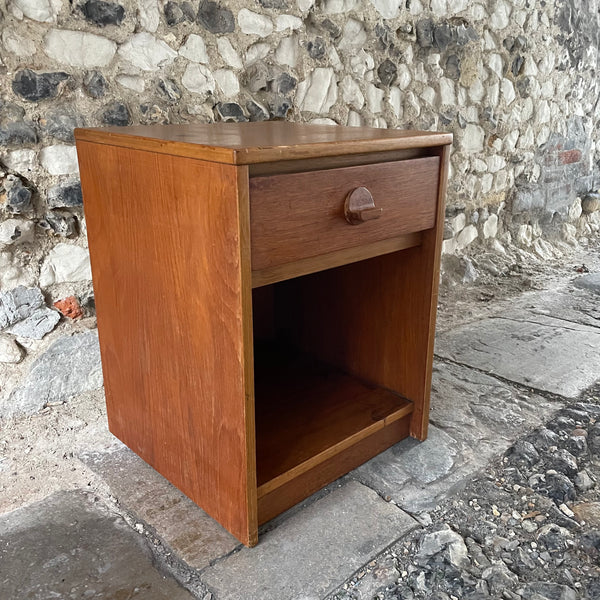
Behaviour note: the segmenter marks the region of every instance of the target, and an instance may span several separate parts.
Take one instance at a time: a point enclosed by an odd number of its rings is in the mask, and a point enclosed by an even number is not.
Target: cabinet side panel
[[[247,424],[244,373],[244,320],[237,167],[143,151],[81,141],[77,142],[95,293],[110,431],[246,544],[256,542],[256,517],[250,514],[254,472],[247,459],[247,444],[254,441]]]

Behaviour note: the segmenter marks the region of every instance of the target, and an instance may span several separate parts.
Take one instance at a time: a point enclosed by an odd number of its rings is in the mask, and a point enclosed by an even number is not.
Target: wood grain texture
[[[419,245],[421,241],[421,232],[415,232],[385,239],[375,242],[303,259],[281,265],[258,270],[252,271],[252,284],[254,288],[328,269],[408,248]]]
[[[410,415],[407,415],[372,433],[341,452],[322,462],[283,485],[262,496],[258,500],[258,518],[259,524],[263,524],[351,470],[364,463],[367,457],[373,457],[409,435]]]
[[[344,127],[283,122],[261,122],[257,123],[225,123],[120,127],[75,129],[76,139],[131,148],[231,164],[248,164],[371,152],[380,152],[410,148],[440,146],[451,142],[453,134],[358,127]]]
[[[240,173],[235,167],[137,150],[79,141],[78,151],[93,274],[110,431],[246,544],[256,543],[256,481],[254,469],[253,406],[249,368],[251,361],[251,336],[242,324],[250,309],[250,276],[248,264],[248,232],[240,223],[248,193],[243,188],[248,172]]]
[[[385,389],[367,385],[353,377],[310,358],[276,345],[256,353],[255,378],[256,385],[257,477],[259,497],[331,457],[394,420],[412,411],[412,405],[404,399]]]
[[[334,269],[283,282],[276,287],[277,329],[287,342],[364,380],[394,391],[413,402],[414,408],[411,423],[411,434],[420,439],[426,438],[439,267],[439,247],[443,222],[443,179],[446,175],[443,171],[441,180],[436,174],[434,184],[441,204],[437,207],[436,226],[422,233],[422,244],[403,251],[383,255]],[[445,150],[443,160],[448,160]]]
[[[311,158],[275,161],[266,163],[255,163],[248,165],[250,177],[280,174],[287,174],[336,168],[364,165],[403,160],[422,157],[430,154],[429,149],[416,147],[384,152],[377,152],[354,154],[349,154]]]
[[[373,243],[381,240],[431,228],[435,221],[439,156],[401,161],[302,173],[255,177],[250,180],[250,206],[252,258],[252,270],[262,270],[306,258]],[[360,186],[367,188],[372,195],[377,208],[382,210],[381,218],[356,225],[349,224],[344,215],[344,206],[347,195]]]

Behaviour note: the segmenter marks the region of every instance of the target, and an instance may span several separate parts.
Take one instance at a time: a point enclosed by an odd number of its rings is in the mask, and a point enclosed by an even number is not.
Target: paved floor
[[[511,308],[438,335],[433,378],[430,437],[424,444],[407,439],[354,471],[264,527],[258,547],[248,550],[126,448],[80,456],[83,463],[104,481],[117,502],[114,507],[131,525],[79,491],[66,492],[0,517],[0,587],[6,600],[33,598],[195,598],[218,600],[320,600],[326,598],[386,548],[430,518],[428,512],[461,488],[493,457],[499,455],[519,436],[548,419],[550,415],[600,379],[600,340],[599,278],[596,274],[583,280],[566,282],[550,290],[528,293],[514,301]]]

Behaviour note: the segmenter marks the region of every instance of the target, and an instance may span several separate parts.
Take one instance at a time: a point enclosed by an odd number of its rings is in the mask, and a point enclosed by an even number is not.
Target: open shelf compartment
[[[262,496],[336,455],[377,431],[412,412],[412,403],[388,390],[367,384],[341,370],[289,349],[273,346],[255,351],[255,378],[258,497]]]

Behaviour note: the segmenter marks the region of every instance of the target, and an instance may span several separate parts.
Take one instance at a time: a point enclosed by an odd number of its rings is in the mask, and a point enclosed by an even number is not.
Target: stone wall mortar
[[[48,305],[74,294],[85,315],[94,315],[80,190],[72,131],[75,126],[88,126],[276,119],[348,125],[443,130],[454,132],[444,250],[447,255],[462,255],[482,246],[498,253],[513,245],[547,259],[557,255],[561,244],[576,244],[598,234],[600,228],[599,201],[592,193],[599,184],[600,144],[596,125],[600,116],[598,69],[600,22],[598,0],[314,0],[250,0],[215,3],[211,0],[126,0],[120,1],[0,0],[0,293],[22,286],[42,288]]]

